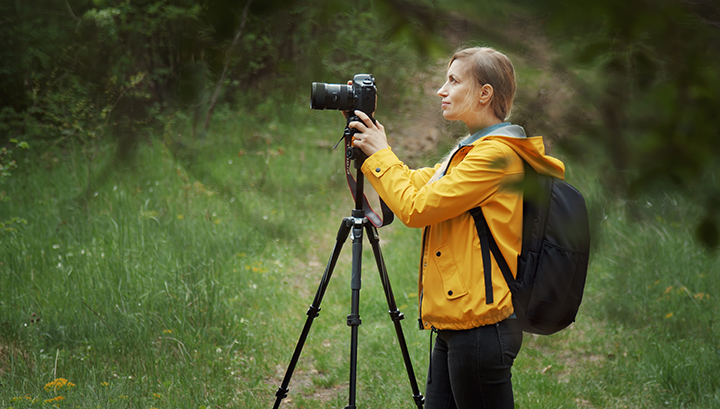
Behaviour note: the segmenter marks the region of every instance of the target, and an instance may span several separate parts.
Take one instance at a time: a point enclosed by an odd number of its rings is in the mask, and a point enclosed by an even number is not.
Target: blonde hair
[[[491,102],[491,106],[496,117],[503,121],[509,117],[516,89],[515,74],[513,64],[507,56],[490,47],[472,47],[461,49],[455,52],[448,63],[448,69],[455,60],[470,61],[470,72],[476,80],[473,84],[473,93],[478,94],[481,87],[486,84],[491,85],[494,92]]]

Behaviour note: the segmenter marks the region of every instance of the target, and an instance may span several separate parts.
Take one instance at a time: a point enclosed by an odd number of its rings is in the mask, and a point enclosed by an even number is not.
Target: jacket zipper
[[[468,145],[466,146],[459,146],[458,148],[452,155],[449,159],[447,163],[447,165],[442,176],[446,176],[448,171],[450,170],[450,167],[456,155],[461,152],[464,152],[466,147],[471,146],[473,145]]]
[[[424,295],[424,275],[426,264],[425,258],[427,237],[428,237],[430,226],[426,226],[424,230],[422,241],[421,250],[420,275],[420,281],[423,285],[422,291],[420,292],[419,299],[419,316],[418,320],[420,329],[424,331],[424,324],[422,318],[422,304]]]
[[[427,385],[432,384],[432,365],[433,361],[432,357],[433,345],[433,333],[438,334],[439,334],[439,331],[433,326],[431,326],[430,340],[429,355],[429,365],[428,374]]]
[[[430,226],[426,226],[423,236],[421,250],[421,262],[420,266],[421,270],[420,275],[420,282],[423,283],[424,274],[426,266],[425,256],[426,250],[427,239],[430,230]],[[422,318],[422,303],[424,295],[424,284],[423,288],[419,296],[419,317],[418,321],[420,330],[424,330],[425,328]],[[447,166],[443,175],[444,177],[450,168],[452,162],[455,157],[459,152],[464,151],[464,145],[458,148],[447,162]]]

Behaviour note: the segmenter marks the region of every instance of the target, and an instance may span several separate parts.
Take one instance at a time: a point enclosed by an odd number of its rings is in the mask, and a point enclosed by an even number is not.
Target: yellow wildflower
[[[44,400],[45,403],[51,403],[60,401],[66,399],[62,396],[57,396],[57,397],[50,399]]]
[[[47,391],[55,390],[56,391],[60,390],[65,387],[70,388],[75,386],[75,384],[71,382],[64,378],[58,378],[46,384],[44,388]]]

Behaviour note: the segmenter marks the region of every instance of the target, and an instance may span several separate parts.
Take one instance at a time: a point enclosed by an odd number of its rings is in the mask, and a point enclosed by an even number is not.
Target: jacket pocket
[[[446,298],[452,300],[463,296],[468,293],[467,289],[462,279],[461,273],[452,250],[448,243],[435,250],[432,256],[438,272],[442,280]]]

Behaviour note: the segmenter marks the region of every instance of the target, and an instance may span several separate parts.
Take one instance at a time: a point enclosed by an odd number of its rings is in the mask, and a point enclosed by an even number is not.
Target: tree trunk
[[[247,18],[248,13],[252,0],[248,0],[242,14],[240,25],[232,43],[226,53],[224,68],[213,93],[210,102],[204,125],[204,131],[208,130],[210,121],[225,79],[230,63],[230,53],[236,46],[242,34]]]

